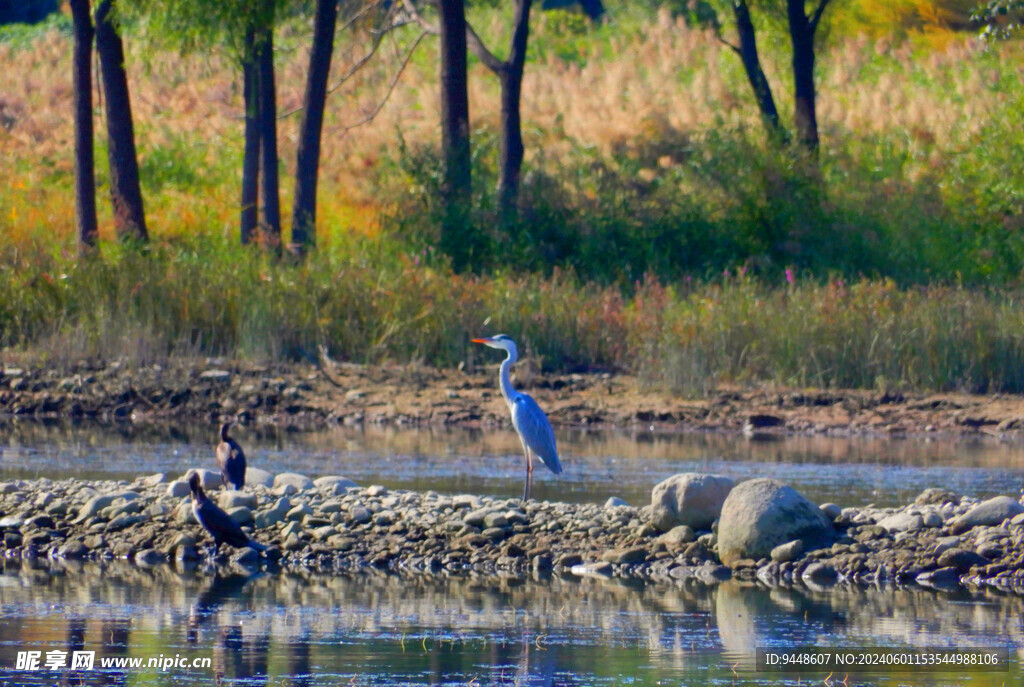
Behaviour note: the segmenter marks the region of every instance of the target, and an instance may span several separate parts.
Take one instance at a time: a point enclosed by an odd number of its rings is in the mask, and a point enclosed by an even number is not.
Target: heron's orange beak
[[[471,342],[484,344],[489,343],[490,339],[485,339],[475,338],[470,340],[473,341]]]

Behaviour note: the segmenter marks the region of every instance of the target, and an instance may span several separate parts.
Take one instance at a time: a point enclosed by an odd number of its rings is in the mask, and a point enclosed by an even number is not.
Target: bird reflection
[[[269,638],[265,633],[252,636],[247,640],[241,622],[230,617],[217,628],[217,637],[213,647],[213,668],[216,684],[241,679],[252,680],[246,684],[265,684],[267,677]],[[240,599],[247,583],[256,576],[217,574],[198,595],[190,610],[187,629],[187,641],[191,644],[198,644],[201,627],[217,615],[222,606],[230,601]]]

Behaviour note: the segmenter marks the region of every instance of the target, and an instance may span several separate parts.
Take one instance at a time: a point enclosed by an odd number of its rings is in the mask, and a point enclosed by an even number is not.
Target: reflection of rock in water
[[[821,636],[831,634],[843,626],[844,617],[828,604],[810,598],[798,591],[779,588],[764,588],[752,584],[731,580],[718,586],[715,598],[715,611],[718,630],[723,649],[727,652],[730,661],[737,661],[739,668],[750,670],[754,668],[756,648],[780,644],[789,647],[816,645]]]

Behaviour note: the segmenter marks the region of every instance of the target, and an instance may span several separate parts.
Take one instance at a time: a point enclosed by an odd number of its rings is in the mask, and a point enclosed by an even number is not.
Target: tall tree
[[[280,250],[280,211],[278,187],[275,91],[273,61],[273,32],[276,16],[299,5],[298,0],[223,0],[216,2],[201,0],[140,0],[126,3],[123,11],[146,21],[150,27],[148,34],[158,41],[176,47],[184,53],[193,52],[208,53],[217,46],[225,47],[241,68],[245,106],[245,152],[243,160],[240,218],[241,241],[246,244],[254,239],[258,224],[262,224],[264,244]],[[258,211],[258,201],[263,198],[262,217]]]
[[[98,231],[95,196],[94,137],[92,103],[92,77],[91,68],[92,46],[94,31],[92,23],[89,0],[70,0],[74,34],[73,58],[74,142],[75,200],[79,250],[80,254],[88,254],[96,249],[98,241]]]
[[[258,106],[258,85],[257,58],[254,27],[250,24],[246,29],[241,57],[243,76],[244,137],[240,208],[240,236],[242,245],[247,245],[254,239],[258,225],[258,216],[260,153],[260,136]]]
[[[102,79],[107,124],[110,189],[116,233],[121,240],[148,241],[148,236],[140,187],[131,104],[125,67],[125,58],[122,40],[110,16],[114,0],[100,0],[96,8],[95,23],[95,38]]]
[[[467,25],[468,35],[468,44],[477,56],[498,78],[501,84],[500,145],[499,177],[498,186],[499,206],[504,216],[508,217],[516,212],[519,196],[521,169],[524,153],[521,129],[521,92],[529,35],[529,22],[532,0],[515,0],[513,28],[507,60],[501,60],[489,51],[472,27]]]
[[[442,189],[444,208],[441,241],[442,250],[452,257],[455,269],[463,269],[468,263],[467,218],[471,192],[471,156],[469,118],[467,60],[467,27],[465,19],[464,0],[439,0],[440,21],[441,57],[440,65],[443,174]]]
[[[830,0],[818,0],[818,5],[809,17],[806,12],[805,0],[787,0],[787,14],[792,50],[792,65],[794,84],[795,117],[794,122],[798,138],[805,148],[812,153],[817,151],[819,144],[819,136],[816,112],[816,94],[814,78],[815,52],[815,36],[821,17]]]
[[[738,46],[729,45],[740,57],[746,74],[753,90],[766,128],[770,137],[784,142],[787,138],[786,130],[781,123],[771,88],[762,67],[757,46],[755,30],[746,0],[734,0],[732,6],[739,42]]]
[[[262,238],[268,248],[275,252],[281,252],[281,217],[280,213],[276,109],[276,89],[275,85],[273,35],[273,22],[269,22],[256,36],[259,128],[261,175],[261,193],[263,200],[261,228],[264,234]],[[267,2],[272,8],[272,0]]]
[[[337,0],[317,0],[314,21],[314,32],[305,92],[303,113],[298,142],[292,224],[292,243],[295,250],[301,254],[315,244],[316,228],[316,200],[322,128],[328,80],[334,43],[334,35],[337,18]]]

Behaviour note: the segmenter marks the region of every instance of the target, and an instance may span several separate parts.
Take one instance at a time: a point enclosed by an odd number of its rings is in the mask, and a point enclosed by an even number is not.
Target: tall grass
[[[4,253],[0,281],[0,345],[37,347],[60,359],[118,356],[141,365],[173,355],[227,355],[251,358],[309,359],[322,345],[336,358],[360,362],[417,361],[448,367],[473,358],[469,337],[501,329],[515,334],[527,354],[549,370],[609,369],[635,372],[651,383],[694,395],[726,382],[834,387],[957,389],[976,391],[1024,391],[1024,313],[1015,295],[949,286],[898,288],[891,280],[817,281],[789,272],[790,282],[774,285],[740,274],[667,286],[653,278],[633,285],[628,298],[618,286],[596,287],[570,274],[478,277],[454,274],[430,264],[430,255],[394,253],[382,240],[368,239],[318,252],[299,267],[269,261],[257,252],[242,250],[218,236],[198,235],[155,246],[149,254],[111,248],[95,259],[83,261],[39,250]]]
[[[1019,46],[986,48],[964,37],[921,43],[852,37],[835,40],[821,58],[819,102],[824,142],[817,174],[763,143],[762,128],[737,59],[710,34],[664,12],[634,11],[594,28],[562,12],[538,15],[524,89],[526,161],[521,218],[499,218],[493,205],[498,84],[477,64],[471,77],[474,132],[473,274],[453,274],[437,251],[436,56],[430,43],[412,60],[386,106],[370,124],[351,129],[384,95],[413,35],[399,35],[332,97],[325,125],[317,251],[301,264],[279,263],[235,245],[242,112],[237,69],[225,58],[188,59],[148,49],[138,36],[127,39],[144,190],[153,244],[144,254],[105,243],[99,256],[80,262],[74,255],[68,36],[58,32],[0,47],[0,176],[0,346],[41,349],[66,357],[119,356],[143,363],[178,354],[302,359],[323,345],[337,358],[362,362],[411,361],[450,366],[476,355],[465,343],[472,334],[505,330],[548,370],[615,368],[693,394],[720,383],[1024,391],[1019,283],[1024,260],[1024,195]],[[285,49],[279,63],[281,110],[300,104],[306,56],[302,49]],[[782,50],[767,44],[769,70],[787,122],[791,116]],[[344,72],[366,49],[365,37],[341,42],[334,73]],[[285,172],[293,159],[297,116],[280,123]],[[477,27],[494,44],[504,26],[481,11]],[[303,27],[288,27],[280,45],[302,46]]]

